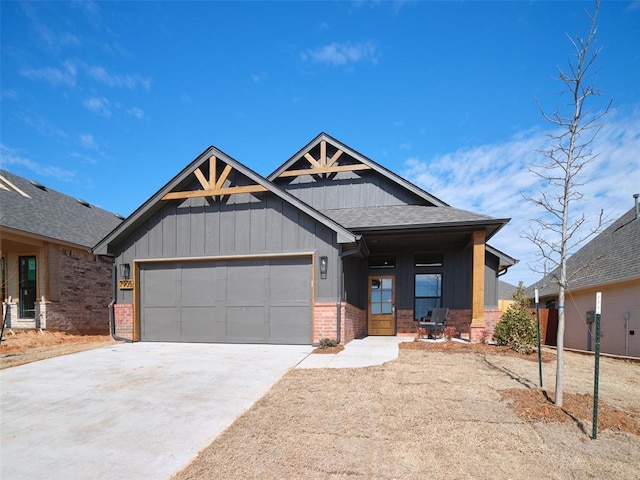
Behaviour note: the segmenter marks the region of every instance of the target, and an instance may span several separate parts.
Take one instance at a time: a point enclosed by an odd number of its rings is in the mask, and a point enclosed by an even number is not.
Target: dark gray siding
[[[443,254],[442,282],[443,280],[442,303],[444,307],[455,308],[469,308],[471,297],[471,254],[469,249],[457,252],[433,252]],[[396,267],[392,269],[365,269],[368,275],[382,274],[387,275],[394,275],[396,280],[396,309],[414,309],[415,279],[414,254],[410,252],[386,252],[387,254],[396,256]],[[364,280],[360,287],[363,293],[366,307],[366,283]]]
[[[335,232],[272,194],[266,192],[255,194],[242,194],[226,197],[222,201],[203,198],[188,199],[183,201],[169,201],[116,248],[116,263],[129,263],[133,265],[134,260],[179,258],[184,257],[209,257],[233,255],[258,255],[285,253],[316,252],[318,256],[328,256],[330,269],[327,279],[320,279],[316,272],[316,301],[335,301],[337,296],[337,245]],[[120,291],[118,302],[130,304],[133,300],[130,291]]]
[[[292,178],[281,178],[275,181],[279,186],[306,203],[319,210],[376,206],[405,205],[428,205],[428,202],[409,191],[395,182],[372,170],[360,170],[362,171],[341,172],[322,179],[319,175],[312,176],[308,175]]]
[[[471,293],[472,285],[471,281],[472,251],[469,247],[457,252],[445,252],[443,262],[443,306],[450,308],[470,308],[471,302]]]
[[[345,258],[343,264],[343,275],[344,295],[343,299],[352,305],[365,310],[367,309],[366,275],[367,269],[367,260],[359,257],[354,256]]]

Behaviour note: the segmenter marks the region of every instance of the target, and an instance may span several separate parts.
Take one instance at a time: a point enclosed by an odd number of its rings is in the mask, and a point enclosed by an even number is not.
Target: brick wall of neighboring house
[[[46,301],[46,328],[50,329],[83,334],[107,334],[109,330],[109,316],[108,305],[113,295],[112,265],[111,261],[94,255],[86,251],[64,247],[57,247],[57,265],[52,266],[57,269],[58,276],[50,287],[56,291],[50,296],[56,300]]]
[[[134,316],[133,305],[129,304],[114,304],[114,308],[115,332],[117,336],[132,340],[133,338],[133,326]]]
[[[313,343],[325,338],[337,339],[337,312],[336,303],[332,302],[319,302],[314,304]],[[354,339],[366,336],[366,312],[346,302],[342,302],[341,307],[341,343],[345,344]]]

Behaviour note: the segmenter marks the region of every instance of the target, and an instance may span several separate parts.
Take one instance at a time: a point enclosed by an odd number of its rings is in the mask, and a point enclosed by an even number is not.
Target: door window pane
[[[370,292],[371,314],[376,315],[387,315],[393,313],[393,278],[377,278],[375,279],[371,279],[370,288]]]

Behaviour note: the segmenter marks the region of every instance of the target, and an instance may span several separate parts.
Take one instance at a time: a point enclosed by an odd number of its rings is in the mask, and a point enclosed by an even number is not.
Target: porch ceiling
[[[433,229],[378,231],[371,231],[363,232],[363,236],[368,247],[372,253],[379,253],[407,249],[428,251],[429,250],[437,251],[456,250],[462,249],[470,243],[472,233],[475,229],[466,227],[466,228]]]

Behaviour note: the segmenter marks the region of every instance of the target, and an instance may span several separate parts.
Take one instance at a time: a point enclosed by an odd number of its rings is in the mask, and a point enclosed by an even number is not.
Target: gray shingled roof
[[[26,197],[12,189],[0,188],[0,226],[17,230],[64,242],[86,247],[91,247],[122,222],[121,218],[112,213],[92,205],[86,206],[80,203],[77,199],[48,188],[39,188],[26,179],[5,170],[0,170],[0,175],[17,187],[29,196]]]
[[[517,291],[518,287],[507,282],[499,280],[498,298],[501,300],[513,300],[513,294]]]
[[[640,278],[640,218],[634,219],[634,208],[632,208],[596,237],[567,259],[567,270],[569,278],[568,290],[574,290],[622,281]],[[538,287],[540,296],[547,296],[557,294],[558,290],[557,283],[553,280],[558,275],[559,269],[555,269],[544,279],[539,281],[527,288],[526,292],[529,296],[533,296],[534,289]]]
[[[436,226],[440,225],[447,226],[454,224],[491,223],[507,221],[450,207],[443,207],[412,205],[396,205],[394,206],[387,206],[322,210],[322,213],[347,228],[356,230],[383,227],[395,227]]]

